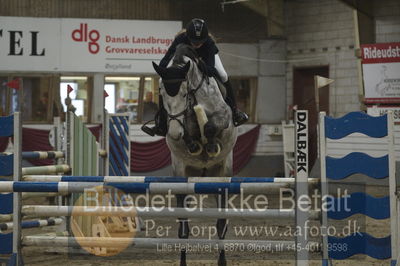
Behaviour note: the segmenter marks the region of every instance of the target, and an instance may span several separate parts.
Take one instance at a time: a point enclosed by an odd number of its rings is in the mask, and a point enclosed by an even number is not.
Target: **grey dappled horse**
[[[233,124],[231,108],[224,101],[225,93],[224,87],[220,90],[216,79],[205,74],[201,69],[205,69],[203,63],[197,57],[195,52],[189,45],[178,45],[173,60],[172,65],[167,68],[162,68],[153,62],[154,68],[161,78],[160,87],[160,93],[162,97],[164,106],[168,114],[168,132],[166,138],[167,144],[171,152],[173,175],[189,177],[211,176],[218,177],[232,176],[233,148],[237,138],[237,131]],[[180,219],[179,238],[188,238],[189,234],[188,223],[186,219]],[[225,238],[227,219],[217,219],[217,231],[220,239]],[[184,207],[184,199],[186,195],[177,195],[178,207]],[[224,251],[220,251],[219,260],[219,265],[225,265],[226,263]],[[181,251],[181,265],[186,265],[186,251]],[[225,206],[225,194],[223,194],[220,201],[217,201],[219,205]]]

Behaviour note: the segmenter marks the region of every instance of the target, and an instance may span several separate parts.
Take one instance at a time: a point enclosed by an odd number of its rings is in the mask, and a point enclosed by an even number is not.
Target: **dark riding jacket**
[[[206,65],[208,74],[213,75],[217,74],[215,67],[215,56],[219,51],[215,43],[209,35],[208,37],[201,47],[197,49],[195,49],[199,57],[203,60]],[[163,67],[167,67],[175,52],[178,45],[184,43],[182,44],[192,45],[185,32],[183,32],[175,37],[175,38],[164,57],[161,60],[159,66]]]

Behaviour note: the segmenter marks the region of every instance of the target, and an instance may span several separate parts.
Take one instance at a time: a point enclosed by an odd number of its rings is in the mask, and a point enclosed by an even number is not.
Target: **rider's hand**
[[[203,62],[205,61],[199,60],[198,66],[201,72],[208,76],[209,76],[208,72],[208,68],[206,64]]]

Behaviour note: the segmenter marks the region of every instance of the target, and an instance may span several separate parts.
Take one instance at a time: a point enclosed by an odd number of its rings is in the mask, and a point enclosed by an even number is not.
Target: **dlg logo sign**
[[[87,23],[80,23],[80,25],[79,29],[76,29],[72,31],[72,35],[71,36],[74,41],[79,42],[83,42],[88,43],[88,49],[91,54],[96,54],[99,52],[100,48],[98,41],[100,38],[100,33],[96,30],[94,29],[89,31],[89,28]]]

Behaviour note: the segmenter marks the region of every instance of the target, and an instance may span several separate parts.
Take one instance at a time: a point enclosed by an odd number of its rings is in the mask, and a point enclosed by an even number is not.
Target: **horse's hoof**
[[[190,154],[194,156],[199,155],[202,153],[203,149],[201,143],[197,141],[195,141],[191,142],[188,146],[188,150]]]
[[[219,143],[215,144],[207,144],[206,147],[206,151],[209,157],[215,157],[219,155],[221,151],[221,147]]]

